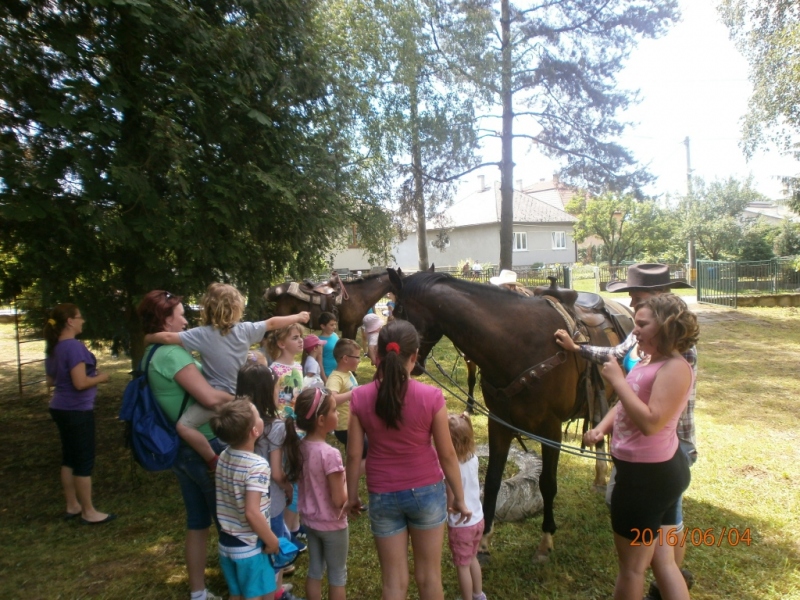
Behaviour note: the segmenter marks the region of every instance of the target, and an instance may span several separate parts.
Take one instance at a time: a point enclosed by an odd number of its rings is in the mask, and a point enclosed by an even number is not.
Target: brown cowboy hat
[[[647,289],[664,287],[673,288],[694,288],[684,281],[670,279],[669,268],[667,265],[655,263],[644,263],[630,266],[627,272],[627,279],[623,281],[612,282],[607,285],[607,291],[612,292],[623,292],[638,289]]]

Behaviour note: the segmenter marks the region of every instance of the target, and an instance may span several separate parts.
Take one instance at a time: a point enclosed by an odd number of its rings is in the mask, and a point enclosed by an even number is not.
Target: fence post
[[[572,274],[572,268],[567,266],[562,267],[563,271],[563,287],[567,288],[571,288]]]

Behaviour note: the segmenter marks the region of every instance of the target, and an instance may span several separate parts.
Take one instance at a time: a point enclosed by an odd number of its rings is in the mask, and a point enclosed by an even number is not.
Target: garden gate
[[[697,260],[696,274],[697,280],[697,301],[701,302],[736,308],[736,302],[738,286],[737,281],[737,271],[736,262],[730,261],[719,261]]]

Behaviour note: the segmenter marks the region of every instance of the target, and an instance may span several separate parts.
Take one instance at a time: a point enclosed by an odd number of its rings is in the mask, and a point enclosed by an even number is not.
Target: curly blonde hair
[[[244,313],[245,301],[241,293],[233,286],[221,283],[211,283],[208,288],[201,302],[203,307],[202,312],[203,324],[212,326],[220,330],[221,335],[226,335],[236,323],[240,321]]]
[[[699,338],[699,325],[696,317],[688,308],[686,304],[680,297],[672,293],[653,295],[637,307],[637,311],[645,307],[651,310],[659,327],[657,349],[663,356],[669,356],[675,349],[682,354],[695,345]]]
[[[448,414],[448,424],[451,437],[458,460],[462,463],[471,458],[475,453],[475,448],[474,433],[469,415],[465,412],[460,414]]]

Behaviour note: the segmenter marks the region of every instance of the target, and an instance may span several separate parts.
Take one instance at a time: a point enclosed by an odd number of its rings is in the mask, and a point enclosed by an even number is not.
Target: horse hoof
[[[602,485],[594,484],[590,487],[592,491],[602,495],[606,495],[607,485]]]
[[[485,551],[479,551],[477,554],[477,559],[479,563],[482,567],[489,565],[491,557],[490,553]]]

